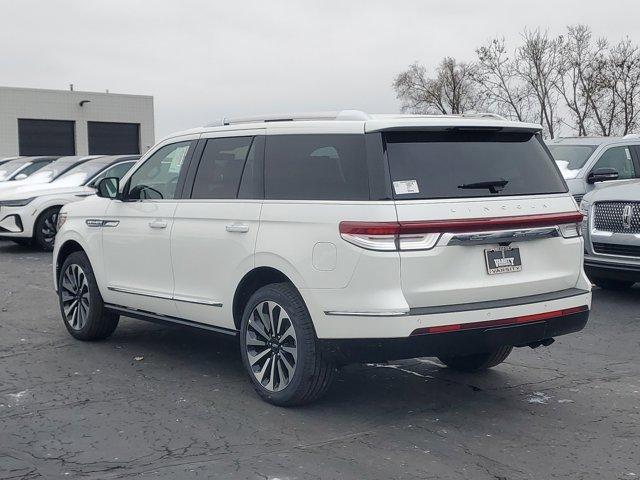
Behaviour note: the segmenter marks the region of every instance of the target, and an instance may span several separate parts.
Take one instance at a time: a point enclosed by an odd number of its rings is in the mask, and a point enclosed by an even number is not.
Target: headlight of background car
[[[579,210],[583,215],[583,220],[582,224],[583,228],[587,228],[588,226],[589,215],[590,205],[589,203],[583,200],[580,204]]]
[[[61,211],[58,215],[57,219],[57,223],[56,228],[58,231],[63,226],[67,219],[67,213],[62,213]]]
[[[0,206],[11,207],[20,207],[25,206],[34,200],[35,196],[30,198],[14,200],[6,200],[0,201]]]

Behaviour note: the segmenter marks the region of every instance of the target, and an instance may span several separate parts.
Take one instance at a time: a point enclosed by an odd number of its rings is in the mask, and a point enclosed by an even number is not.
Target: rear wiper
[[[459,189],[488,189],[492,193],[499,193],[509,183],[508,180],[501,179],[499,180],[495,180],[479,182],[464,184],[458,186]]]

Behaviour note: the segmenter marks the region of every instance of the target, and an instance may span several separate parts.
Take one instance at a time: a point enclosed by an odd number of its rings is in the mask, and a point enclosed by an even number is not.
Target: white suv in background
[[[106,338],[115,330],[121,315],[153,321],[188,326],[239,336],[242,360],[255,389],[265,400],[282,406],[313,402],[328,388],[337,365],[435,355],[451,368],[474,372],[501,363],[514,347],[548,345],[558,336],[583,329],[591,304],[590,285],[582,269],[583,240],[580,234],[581,216],[540,136],[540,126],[484,116],[372,116],[352,110],[341,113],[225,120],[213,126],[176,134],[158,143],[120,182],[106,177],[98,184],[98,196],[66,206],[61,210],[52,266],[63,320],[70,334],[83,341]]]
[[[67,203],[79,200],[96,193],[95,185],[99,180],[108,176],[121,178],[133,165],[139,159],[139,155],[121,155],[119,156],[103,156],[78,164],[49,183],[25,184],[4,192],[0,191],[0,238],[8,239],[22,245],[34,243],[42,250],[49,251],[53,249],[56,232],[57,216],[61,207]]]

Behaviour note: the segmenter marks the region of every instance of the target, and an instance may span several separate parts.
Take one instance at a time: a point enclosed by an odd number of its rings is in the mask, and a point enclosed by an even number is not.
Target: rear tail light
[[[436,244],[442,233],[421,233],[402,224],[397,222],[365,223],[366,222],[340,222],[340,236],[346,241],[355,245],[366,249],[382,251],[415,250],[427,250],[433,248]]]
[[[349,221],[341,222],[339,226],[340,235],[346,241],[362,248],[381,251],[429,250],[435,246],[443,233],[484,232],[489,231],[557,226],[563,238],[573,238],[581,235],[581,224],[583,216],[579,211],[560,213],[516,216],[445,220],[398,222],[353,222]]]

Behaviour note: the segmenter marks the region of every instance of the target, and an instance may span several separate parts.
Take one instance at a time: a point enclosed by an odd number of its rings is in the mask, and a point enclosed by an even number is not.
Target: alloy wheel
[[[80,266],[76,264],[70,264],[63,273],[62,280],[60,285],[62,306],[65,320],[74,330],[81,330],[87,322],[90,304],[89,286],[86,274]]]
[[[290,383],[296,369],[298,353],[295,328],[286,310],[276,302],[270,301],[262,301],[254,308],[249,317],[245,338],[246,342],[246,353],[252,373],[258,382],[266,389],[273,392],[281,391]]]
[[[54,211],[47,215],[44,220],[42,226],[41,230],[42,238],[46,244],[51,245],[54,243],[57,232],[57,226],[58,212]]]

